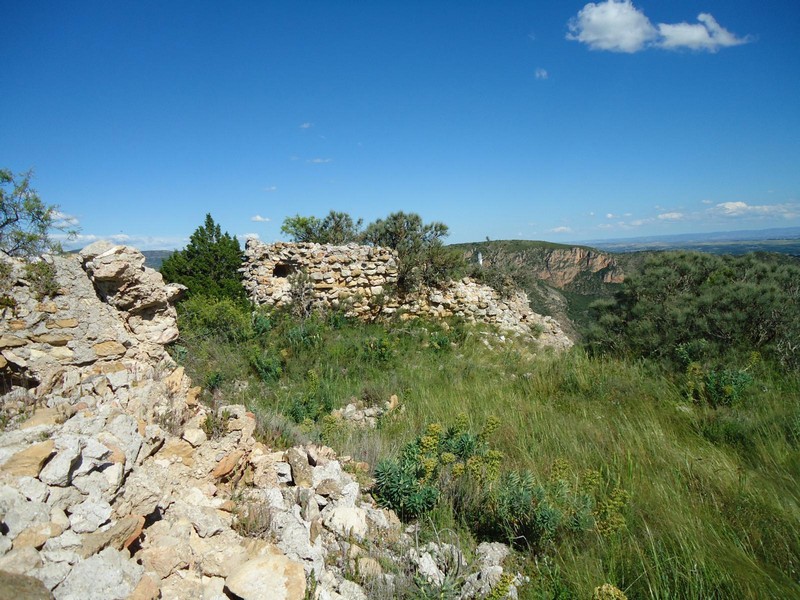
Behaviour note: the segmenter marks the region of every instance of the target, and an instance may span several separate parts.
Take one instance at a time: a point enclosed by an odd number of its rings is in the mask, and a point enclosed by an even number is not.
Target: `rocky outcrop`
[[[177,335],[171,302],[180,290],[163,284],[160,275],[144,267],[141,255],[132,248],[102,245],[88,248],[79,256],[51,257],[60,291],[55,297],[39,299],[20,266],[14,263],[0,325],[3,430],[0,434],[0,597],[75,599],[303,599],[312,587],[317,600],[393,596],[401,583],[417,572],[411,557],[414,542],[392,513],[377,507],[342,460],[329,448],[310,446],[278,451],[255,441],[256,419],[244,406],[222,406],[215,412],[197,402],[198,391],[165,351],[162,345]],[[475,562],[476,581],[484,581],[487,564]],[[393,573],[383,572],[379,558],[386,564],[407,565]],[[433,557],[445,552],[435,547],[424,550]],[[474,587],[464,588],[463,597],[472,597]],[[223,425],[212,429],[205,426],[209,420]]]
[[[351,244],[344,246],[336,246],[307,243],[283,243],[265,244],[256,240],[248,240],[245,252],[244,284],[252,300],[258,304],[280,307],[298,301],[298,296],[308,295],[310,305],[323,309],[344,309],[348,314],[367,319],[398,314],[403,318],[426,317],[443,318],[457,316],[470,321],[494,325],[503,331],[535,338],[540,346],[561,349],[572,347],[572,343],[553,318],[539,315],[531,310],[525,293],[520,291],[505,297],[490,287],[467,278],[449,283],[440,289],[427,289],[401,298],[392,294],[392,286],[397,280],[396,255],[389,249]],[[294,278],[296,273],[304,273],[304,280]]]
[[[624,279],[624,273],[613,258],[607,254],[588,248],[576,246],[570,248],[549,250],[544,256],[543,264],[534,272],[538,278],[557,288],[563,289],[573,282],[580,276],[586,274],[600,274],[603,283],[622,283]]]

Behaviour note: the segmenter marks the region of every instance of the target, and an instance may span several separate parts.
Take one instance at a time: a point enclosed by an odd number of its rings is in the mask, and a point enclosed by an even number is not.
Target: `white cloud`
[[[593,50],[633,53],[652,47],[674,50],[685,49],[715,52],[721,48],[739,45],[752,41],[750,36],[739,37],[720,26],[713,16],[707,13],[702,13],[697,17],[698,23],[659,24],[655,26],[643,12],[634,6],[631,0],[607,0],[603,2],[586,4],[568,23],[569,31],[567,39],[581,42],[587,45]]]
[[[671,221],[682,220],[685,215],[679,212],[669,212],[663,213],[658,215],[657,218],[660,220]]]
[[[550,232],[555,233],[568,233],[572,231],[570,227],[564,226],[560,226],[554,228],[550,230]]]
[[[54,224],[58,227],[73,227],[79,225],[79,219],[75,216],[64,213],[58,210],[52,212],[52,216]]]
[[[644,14],[632,5],[631,0],[608,0],[600,3],[589,3],[572,18],[568,25],[570,31],[567,35],[567,39],[581,42],[588,45],[591,49],[633,53],[641,50],[658,36],[658,31]]]
[[[302,129],[309,129],[313,127],[313,123],[309,122],[305,122],[298,126]]]
[[[51,236],[61,242],[66,249],[79,249],[99,240],[106,240],[114,244],[124,245],[128,245],[141,250],[169,250],[182,247],[187,243],[188,239],[184,237],[178,237],[166,236],[162,237],[156,236],[139,235],[135,234],[131,235],[121,233],[108,235],[86,233],[82,233],[72,238],[68,238],[65,234],[58,234]]]
[[[262,216],[258,214],[251,217],[250,220],[254,222],[270,222],[271,219],[266,217]]]
[[[612,213],[608,213],[605,215],[606,219],[613,219],[618,217]]]
[[[713,201],[711,200],[706,200],[708,199],[700,201],[702,204],[709,205],[713,204]]]
[[[305,161],[312,164],[324,164],[329,163],[333,161],[333,159],[329,158],[315,158]]]
[[[277,186],[273,185],[265,188],[264,187],[264,191],[272,193],[272,192],[276,192],[278,190]]]
[[[749,37],[740,38],[720,26],[711,14],[701,13],[697,18],[700,23],[658,24],[660,38],[658,44],[661,48],[672,49],[680,49],[685,48],[693,50],[706,50],[715,53],[719,48],[740,45],[750,41]]]
[[[253,239],[260,239],[259,233],[255,233],[251,232],[249,233],[240,234],[236,236],[237,238],[246,240]]]
[[[738,201],[720,203],[708,210],[713,214],[719,216],[732,218],[745,217],[766,217],[792,219],[800,217],[800,205],[793,203],[766,205],[750,205],[745,202]]]
[[[537,68],[535,71],[535,78],[537,79],[544,80],[548,79],[549,76],[548,71],[542,68]]]

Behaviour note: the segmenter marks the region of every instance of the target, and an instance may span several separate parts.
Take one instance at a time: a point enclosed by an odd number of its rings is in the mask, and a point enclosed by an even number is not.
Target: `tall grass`
[[[532,582],[523,590],[523,598],[589,598],[594,587],[611,581],[631,598],[800,598],[800,387],[797,380],[764,364],[753,375],[755,380],[737,404],[713,408],[687,400],[685,382],[651,362],[589,356],[579,349],[556,356],[518,340],[501,338],[489,330],[457,323],[448,326],[420,321],[382,325],[319,317],[303,322],[272,314],[269,326],[240,338],[200,328],[184,329],[177,357],[200,384],[212,372],[223,374],[216,392],[230,402],[244,402],[265,417],[273,444],[315,438],[370,464],[393,456],[431,422],[452,425],[463,412],[476,430],[493,414],[502,420],[493,445],[505,454],[503,468],[527,470],[544,482],[557,466],[577,476],[589,469],[600,471],[605,487],[625,489],[630,498],[623,512],[625,527],[613,533],[559,539],[544,554],[521,556]],[[368,404],[382,403],[395,393],[402,407],[382,418],[377,428],[325,427],[324,413],[355,400]],[[257,377],[250,358],[256,351],[281,357],[281,374],[269,381]],[[440,506],[427,520],[440,527],[459,528],[447,506]],[[297,402],[321,406],[318,412],[297,413]]]

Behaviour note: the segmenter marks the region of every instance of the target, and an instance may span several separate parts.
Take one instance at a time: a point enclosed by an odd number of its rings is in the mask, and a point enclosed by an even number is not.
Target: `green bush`
[[[665,359],[698,360],[696,352],[716,358],[744,355],[754,350],[777,359],[790,368],[800,367],[800,264],[768,255],[752,254],[738,257],[713,255],[695,252],[666,252],[657,254],[646,261],[639,273],[625,280],[613,301],[601,301],[592,305],[597,324],[589,334],[589,343],[595,350]]]
[[[715,369],[706,369],[698,363],[692,362],[687,369],[687,385],[689,398],[698,402],[707,403],[713,407],[724,406],[730,406],[740,401],[744,392],[753,381],[753,377],[745,370],[719,368]]]
[[[179,326],[184,335],[198,335],[202,337],[212,336],[231,342],[239,342],[249,339],[253,334],[250,311],[248,307],[239,302],[234,301],[228,298],[217,298],[200,295],[196,295],[187,299],[178,306]]]
[[[315,370],[309,370],[306,375],[305,384],[305,388],[302,393],[294,396],[291,401],[287,411],[290,417],[297,423],[301,424],[307,422],[317,422],[330,413],[333,409],[333,399],[327,391],[321,384],[319,377]]]
[[[360,359],[366,362],[373,363],[388,363],[394,356],[394,344],[390,338],[386,336],[373,337],[365,338],[361,343],[358,354]]]
[[[57,295],[60,291],[60,287],[56,279],[56,269],[53,264],[41,260],[34,262],[29,262],[25,264],[25,275],[28,280],[35,295],[39,300]]]
[[[250,364],[255,372],[263,382],[270,382],[279,379],[284,370],[284,366],[282,358],[269,350],[255,351],[250,358]]]

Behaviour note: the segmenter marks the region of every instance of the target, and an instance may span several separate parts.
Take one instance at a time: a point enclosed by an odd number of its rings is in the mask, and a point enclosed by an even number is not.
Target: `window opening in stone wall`
[[[278,262],[273,269],[273,277],[281,278],[285,278],[297,271],[297,265],[292,263],[282,262]]]

